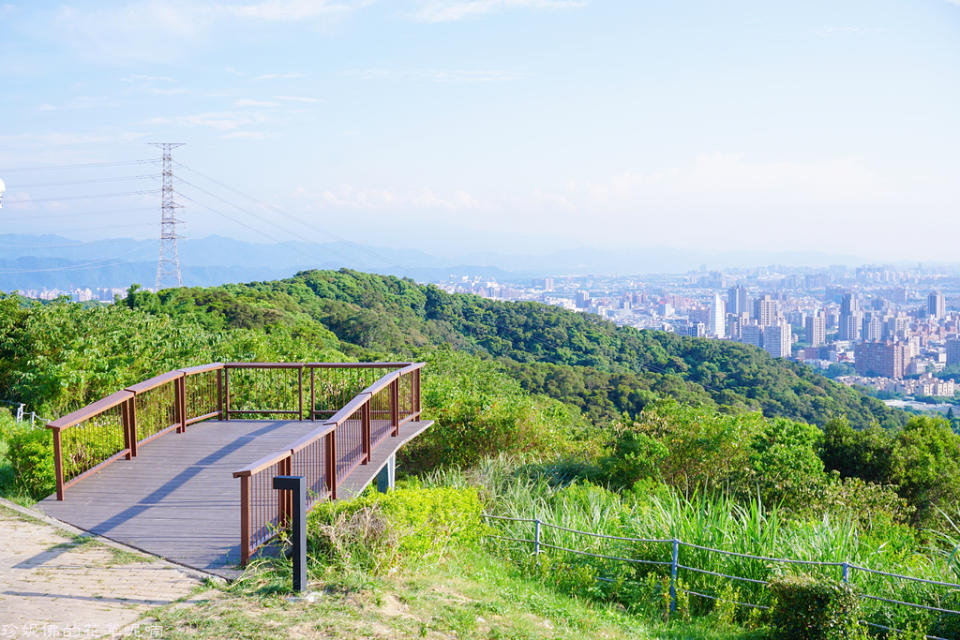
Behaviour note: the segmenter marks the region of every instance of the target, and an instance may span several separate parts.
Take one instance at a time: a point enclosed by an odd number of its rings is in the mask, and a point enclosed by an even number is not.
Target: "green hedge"
[[[770,581],[770,589],[776,599],[772,614],[772,623],[777,632],[777,637],[783,640],[848,640],[859,637],[861,633],[859,601],[855,592],[848,584],[809,576],[781,576]]]

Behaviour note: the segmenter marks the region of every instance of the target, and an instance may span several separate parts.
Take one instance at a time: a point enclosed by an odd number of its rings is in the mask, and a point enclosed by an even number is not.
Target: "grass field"
[[[375,579],[358,573],[311,581],[311,588],[320,594],[313,602],[288,600],[289,571],[269,563],[250,569],[243,579],[229,586],[207,585],[199,604],[169,606],[151,614],[162,625],[164,638],[234,638],[241,639],[320,638],[503,638],[531,640],[601,638],[613,640],[630,638],[651,639],[761,640],[767,637],[763,631],[748,631],[720,626],[717,620],[707,619],[691,624],[656,624],[628,615],[621,607],[602,605],[553,591],[540,580],[523,575],[518,569],[481,551],[469,551],[435,565],[402,571],[390,576]]]

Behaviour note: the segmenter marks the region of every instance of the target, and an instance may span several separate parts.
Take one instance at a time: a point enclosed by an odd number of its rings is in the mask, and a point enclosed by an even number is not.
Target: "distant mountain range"
[[[184,283],[190,286],[212,286],[224,283],[284,278],[300,270],[349,268],[362,271],[410,277],[420,281],[433,281],[455,276],[475,276],[502,280],[570,274],[604,274],[679,273],[705,265],[712,269],[777,264],[818,267],[834,264],[855,264],[862,262],[855,257],[814,253],[740,252],[708,253],[664,247],[640,248],[634,251],[607,251],[589,248],[565,250],[545,255],[522,255],[490,252],[443,258],[419,250],[362,245],[350,242],[313,243],[309,242],[255,243],[217,236],[182,241],[179,246]],[[55,235],[0,234],[0,290],[58,288],[126,287],[135,282],[150,287],[155,281],[158,240],[110,239],[82,242]]]

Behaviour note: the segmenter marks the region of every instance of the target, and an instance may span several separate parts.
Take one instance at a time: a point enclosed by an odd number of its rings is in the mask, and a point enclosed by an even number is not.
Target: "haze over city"
[[[0,175],[8,187],[0,217],[4,233],[55,234],[78,239],[157,236],[159,196],[152,192],[99,199],[86,196],[148,190],[142,184],[109,180],[155,172],[155,166],[89,167],[32,172],[24,168],[160,158],[151,141],[185,141],[175,160],[258,199],[242,226],[208,211],[227,206],[182,183],[184,235],[195,239],[214,233],[252,242],[351,240],[450,256],[472,251],[545,252],[583,247],[627,251],[659,246],[695,251],[815,252],[874,261],[956,261],[960,195],[956,149],[960,144],[960,3],[945,0],[778,3],[758,2],[611,2],[560,0],[436,0],[392,2],[337,0],[214,3],[145,1],[139,2],[13,2],[0,6]],[[205,188],[234,202],[237,196],[204,182]]]

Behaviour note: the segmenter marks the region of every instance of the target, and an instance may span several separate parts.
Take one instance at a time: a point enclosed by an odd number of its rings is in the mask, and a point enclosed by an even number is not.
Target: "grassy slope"
[[[690,624],[650,625],[611,606],[601,606],[557,593],[543,583],[521,575],[519,570],[482,552],[471,552],[450,558],[438,565],[407,571],[384,579],[355,574],[325,585],[315,582],[310,586],[323,594],[313,602],[289,602],[285,595],[290,573],[270,567],[250,570],[246,578],[231,586],[209,589],[196,605],[173,605],[151,613],[163,627],[163,638],[233,638],[237,639],[322,638],[461,638],[562,639],[603,638],[614,640],[629,638],[675,640],[688,639],[741,640],[765,638],[763,632],[720,628],[710,619]]]

